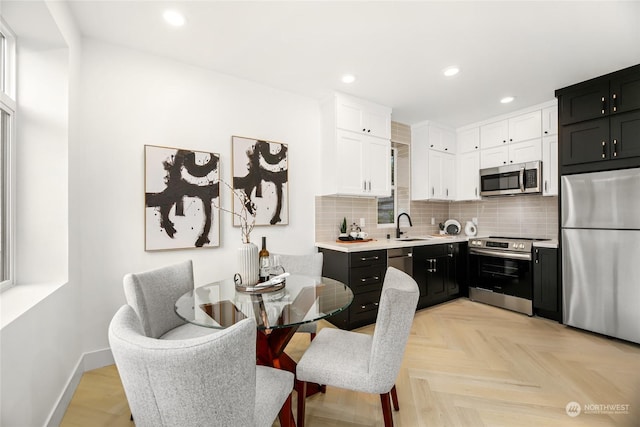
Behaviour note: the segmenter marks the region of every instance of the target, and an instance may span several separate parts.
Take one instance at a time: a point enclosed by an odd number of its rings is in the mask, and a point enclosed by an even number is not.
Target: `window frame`
[[[3,122],[0,128],[0,148],[2,152],[0,169],[2,190],[0,197],[0,242],[0,259],[7,274],[0,275],[0,292],[5,290],[15,285],[15,265],[16,243],[15,229],[16,207],[15,199],[16,191],[16,149],[15,145],[16,95],[16,36],[4,20],[0,16],[0,29],[1,37],[0,60],[0,108],[4,114],[0,118]]]
[[[398,152],[396,147],[390,147],[391,155],[393,160],[391,179],[391,192],[393,195],[393,221],[390,223],[379,223],[379,216],[378,199],[381,199],[376,197],[376,220],[377,228],[383,229],[388,228],[395,228],[395,219],[398,209],[398,203],[397,180],[397,174]]]

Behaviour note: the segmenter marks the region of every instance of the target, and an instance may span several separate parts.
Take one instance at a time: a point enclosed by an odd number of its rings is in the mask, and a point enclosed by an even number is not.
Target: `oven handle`
[[[496,250],[487,249],[469,248],[469,255],[486,255],[499,258],[514,259],[525,260],[529,261],[532,259],[531,254],[500,251]]]

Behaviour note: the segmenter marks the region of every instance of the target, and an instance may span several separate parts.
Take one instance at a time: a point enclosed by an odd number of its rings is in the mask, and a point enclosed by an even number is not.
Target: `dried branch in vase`
[[[234,197],[238,199],[241,207],[240,212],[236,212],[222,207],[223,206],[215,206],[219,209],[238,217],[240,224],[243,243],[250,243],[250,234],[255,225],[256,209],[255,204],[242,189],[234,189],[226,182],[221,179],[217,181],[230,189]]]

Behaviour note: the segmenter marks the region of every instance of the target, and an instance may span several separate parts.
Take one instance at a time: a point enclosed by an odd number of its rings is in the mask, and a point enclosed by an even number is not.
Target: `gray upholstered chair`
[[[399,371],[416,309],[419,293],[418,285],[409,275],[389,266],[384,280],[377,318],[373,335],[359,333],[330,328],[322,329],[303,355],[297,366],[297,378],[300,382],[299,396],[306,396],[306,382],[310,382],[363,392],[379,394],[381,399],[384,420],[387,427],[393,425],[389,394],[393,399],[394,409],[399,410],[395,381]],[[298,398],[298,427],[304,427],[305,399]]]
[[[285,271],[294,274],[300,274],[321,277],[323,265],[323,253],[316,253],[308,255],[299,255],[271,254],[271,265],[277,264],[281,265]],[[309,333],[311,341],[315,338],[317,330],[317,322],[310,322],[302,324],[298,327],[297,332]]]
[[[130,306],[124,305],[116,313],[109,327],[109,340],[117,368],[137,427],[185,427],[210,425],[234,427],[239,426],[271,426],[278,414],[282,425],[292,425],[291,395],[294,378],[293,374],[287,371],[256,365],[256,324],[254,319],[246,319],[215,334],[181,340],[161,340],[147,337],[141,326],[137,315]]]
[[[184,321],[175,313],[174,306],[177,299],[185,293],[194,289],[192,261],[188,260],[180,263],[145,272],[128,274],[123,279],[124,292],[128,304],[133,308],[140,319],[145,335],[152,338],[165,339],[182,339],[206,335],[217,332],[217,330],[194,325]]]

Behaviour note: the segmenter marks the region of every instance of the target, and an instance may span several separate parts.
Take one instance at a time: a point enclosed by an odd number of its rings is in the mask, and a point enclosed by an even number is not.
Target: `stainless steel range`
[[[469,239],[469,299],[519,312],[532,316],[533,312],[532,247],[534,241],[547,239],[501,237],[495,236],[480,238]]]

